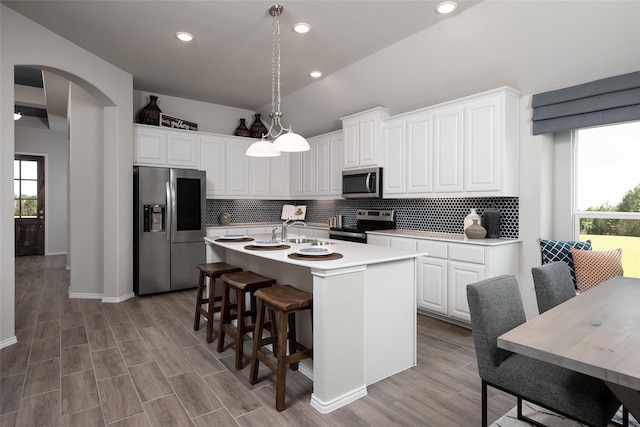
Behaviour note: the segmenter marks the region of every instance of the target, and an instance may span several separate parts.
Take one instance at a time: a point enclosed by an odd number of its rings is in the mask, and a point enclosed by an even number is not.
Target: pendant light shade
[[[246,156],[265,157],[279,156],[281,152],[297,152],[306,151],[310,149],[308,142],[301,136],[292,132],[291,127],[285,128],[281,123],[282,114],[280,110],[281,97],[280,90],[281,70],[280,65],[281,61],[280,54],[280,24],[279,17],[285,8],[281,5],[273,5],[268,12],[273,19],[272,24],[272,111],[270,115],[271,123],[267,132],[263,134],[261,140],[252,144],[246,152]],[[273,143],[268,141],[269,138],[274,139]]]
[[[280,151],[276,150],[273,144],[265,139],[262,139],[252,144],[247,150],[245,154],[252,157],[275,157],[281,155]]]
[[[309,143],[301,136],[289,130],[289,131],[276,138],[273,143],[273,148],[279,151],[290,152],[299,152],[306,151],[310,149]]]

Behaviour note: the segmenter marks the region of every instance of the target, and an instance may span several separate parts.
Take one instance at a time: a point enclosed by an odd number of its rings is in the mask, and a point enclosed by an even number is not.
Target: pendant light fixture
[[[281,152],[297,152],[306,151],[311,148],[305,138],[295,133],[290,128],[284,128],[281,122],[282,114],[280,110],[281,99],[280,86],[281,77],[280,56],[280,24],[279,17],[285,8],[281,5],[273,5],[269,10],[269,15],[273,17],[272,24],[272,111],[270,115],[271,123],[266,134],[263,134],[261,140],[256,142],[249,147],[246,152],[246,156],[261,157],[268,157],[279,156]],[[269,142],[269,138],[273,138],[273,143]]]

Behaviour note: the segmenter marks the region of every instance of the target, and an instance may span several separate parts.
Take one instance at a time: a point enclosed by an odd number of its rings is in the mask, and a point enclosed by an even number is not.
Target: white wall
[[[103,291],[103,262],[104,250],[102,242],[104,241],[103,168],[102,158],[103,132],[103,117],[102,108],[93,97],[80,87],[72,83],[69,92],[69,144],[70,148],[69,173],[70,210],[69,214],[70,246],[75,249],[70,253],[71,281],[70,297],[102,299]]]
[[[185,99],[156,93],[152,93],[135,90],[133,92],[133,108],[134,116],[133,121],[138,123],[138,113],[150,100],[149,95],[154,95],[158,96],[158,105],[162,112],[191,122],[197,123],[199,131],[223,134],[232,135],[240,122],[239,118],[245,118],[248,127],[253,123],[254,117],[254,111],[220,105]],[[266,124],[268,117],[267,116],[262,118]]]
[[[14,126],[12,116],[14,105],[14,65],[27,65],[49,70],[68,79],[84,89],[103,107],[102,149],[99,155],[102,163],[101,189],[87,187],[82,190],[102,192],[103,223],[102,260],[103,267],[101,277],[103,301],[117,302],[132,296],[132,187],[131,182],[133,150],[132,101],[132,76],[0,4],[0,141],[0,248],[0,348],[15,342],[15,293],[14,228],[12,210],[13,187],[12,180],[14,149]],[[71,254],[83,253],[84,246],[76,248],[70,245]]]
[[[67,189],[68,171],[68,158],[69,154],[66,132],[20,127],[20,120],[15,126],[15,153],[46,155],[45,176],[46,199],[45,204],[45,255],[62,254],[67,254],[67,211],[68,195]]]

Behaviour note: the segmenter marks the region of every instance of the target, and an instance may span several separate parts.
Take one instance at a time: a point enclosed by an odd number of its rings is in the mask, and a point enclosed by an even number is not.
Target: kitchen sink
[[[297,244],[310,243],[314,244],[313,243],[317,242],[317,240],[304,237],[299,237],[297,238],[292,238],[286,239],[289,241],[288,242]]]
[[[329,245],[333,244],[333,242],[317,240],[318,241],[314,241],[310,244],[313,246],[320,246]]]

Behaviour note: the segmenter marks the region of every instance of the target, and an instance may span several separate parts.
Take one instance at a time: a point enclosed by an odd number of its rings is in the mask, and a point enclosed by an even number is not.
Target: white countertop
[[[284,250],[261,251],[244,249],[253,242],[232,242],[216,241],[217,236],[209,236],[204,239],[206,243],[215,245],[242,253],[286,263],[324,270],[330,270],[403,260],[429,255],[425,252],[410,251],[373,245],[369,245],[338,240],[318,239],[333,242],[329,247],[332,251],[343,255],[342,259],[323,261],[311,261],[291,259],[287,256],[303,247],[310,247],[310,243],[302,244],[287,243],[291,248]],[[267,240],[271,238],[270,234],[249,235],[256,240]],[[290,235],[290,238],[296,236]]]
[[[459,243],[475,245],[491,246],[518,243],[521,239],[498,239],[494,238],[476,239],[468,239],[462,234],[426,231],[393,229],[391,230],[383,230],[369,231],[366,233],[387,236],[413,238],[418,239],[443,241],[453,243]]]

